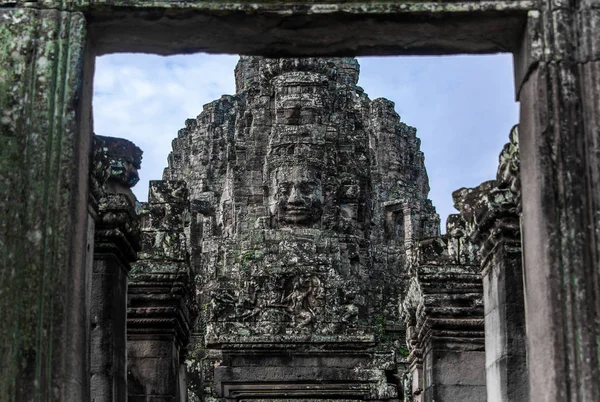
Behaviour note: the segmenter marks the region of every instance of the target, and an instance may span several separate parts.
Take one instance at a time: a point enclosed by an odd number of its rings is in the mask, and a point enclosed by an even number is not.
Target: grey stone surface
[[[523,249],[528,348],[531,397],[533,401],[554,400],[600,400],[600,345],[597,341],[600,330],[600,300],[598,268],[600,188],[598,178],[598,143],[599,121],[598,62],[594,55],[599,42],[598,29],[594,24],[597,20],[597,2],[587,1],[563,8],[553,1],[540,1],[537,23],[531,27],[529,42],[537,42],[543,56],[530,70],[519,94],[521,109],[520,135],[523,200]]]

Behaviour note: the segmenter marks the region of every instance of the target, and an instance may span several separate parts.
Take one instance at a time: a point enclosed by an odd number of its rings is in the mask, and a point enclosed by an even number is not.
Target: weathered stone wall
[[[79,124],[90,120],[90,104],[80,102],[85,88],[89,89],[89,82],[83,82],[83,74],[87,25],[83,14],[50,10],[0,8],[0,322],[0,400],[86,400],[88,392],[87,325],[86,304],[89,274],[86,268],[87,228],[87,191],[90,138],[80,135],[87,131]]]

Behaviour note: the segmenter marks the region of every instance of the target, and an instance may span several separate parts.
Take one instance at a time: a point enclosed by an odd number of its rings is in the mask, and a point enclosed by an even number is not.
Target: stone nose
[[[302,202],[302,197],[300,192],[297,188],[296,186],[292,186],[289,197],[288,198],[288,203],[293,204],[298,204]]]

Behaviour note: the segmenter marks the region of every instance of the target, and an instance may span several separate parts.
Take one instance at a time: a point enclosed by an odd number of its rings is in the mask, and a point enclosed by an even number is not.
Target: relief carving
[[[283,289],[278,296],[274,303],[270,304],[270,307],[281,308],[292,318],[293,327],[302,328],[312,326],[315,322],[324,304],[324,289],[320,280],[317,276],[311,275],[301,275],[281,280],[284,284]]]

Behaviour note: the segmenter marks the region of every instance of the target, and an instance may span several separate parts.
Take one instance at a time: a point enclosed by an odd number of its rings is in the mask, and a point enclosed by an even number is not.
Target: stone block
[[[426,392],[426,396],[425,401],[442,401],[479,402],[486,401],[487,395],[485,386],[483,385],[478,386],[470,385],[452,386],[440,385],[434,387],[433,392]]]
[[[184,234],[179,232],[165,231],[144,231],[141,235],[141,250],[138,255],[140,260],[182,261],[185,261],[187,257],[186,239]]]
[[[441,350],[437,351],[431,351],[432,357],[431,361],[433,373],[434,381],[436,385],[438,384],[450,387],[452,386],[463,387],[475,387],[471,389],[479,387],[485,388],[485,353],[482,351],[468,351]]]
[[[169,396],[173,400],[178,391],[178,361],[176,356],[170,359],[145,357],[138,359],[131,358],[128,362],[128,380],[129,398],[133,398],[142,396],[149,397],[164,397]]]
[[[523,401],[529,400],[529,395],[528,382],[522,380],[528,378],[527,368],[525,356],[518,356],[506,355],[495,361],[486,368],[488,402],[500,402]]]
[[[130,337],[127,348],[127,354],[128,358],[133,360],[137,359],[148,358],[167,359],[172,358],[177,355],[177,350],[171,338],[161,339],[158,335],[155,340],[151,336],[147,339],[136,337]]]

